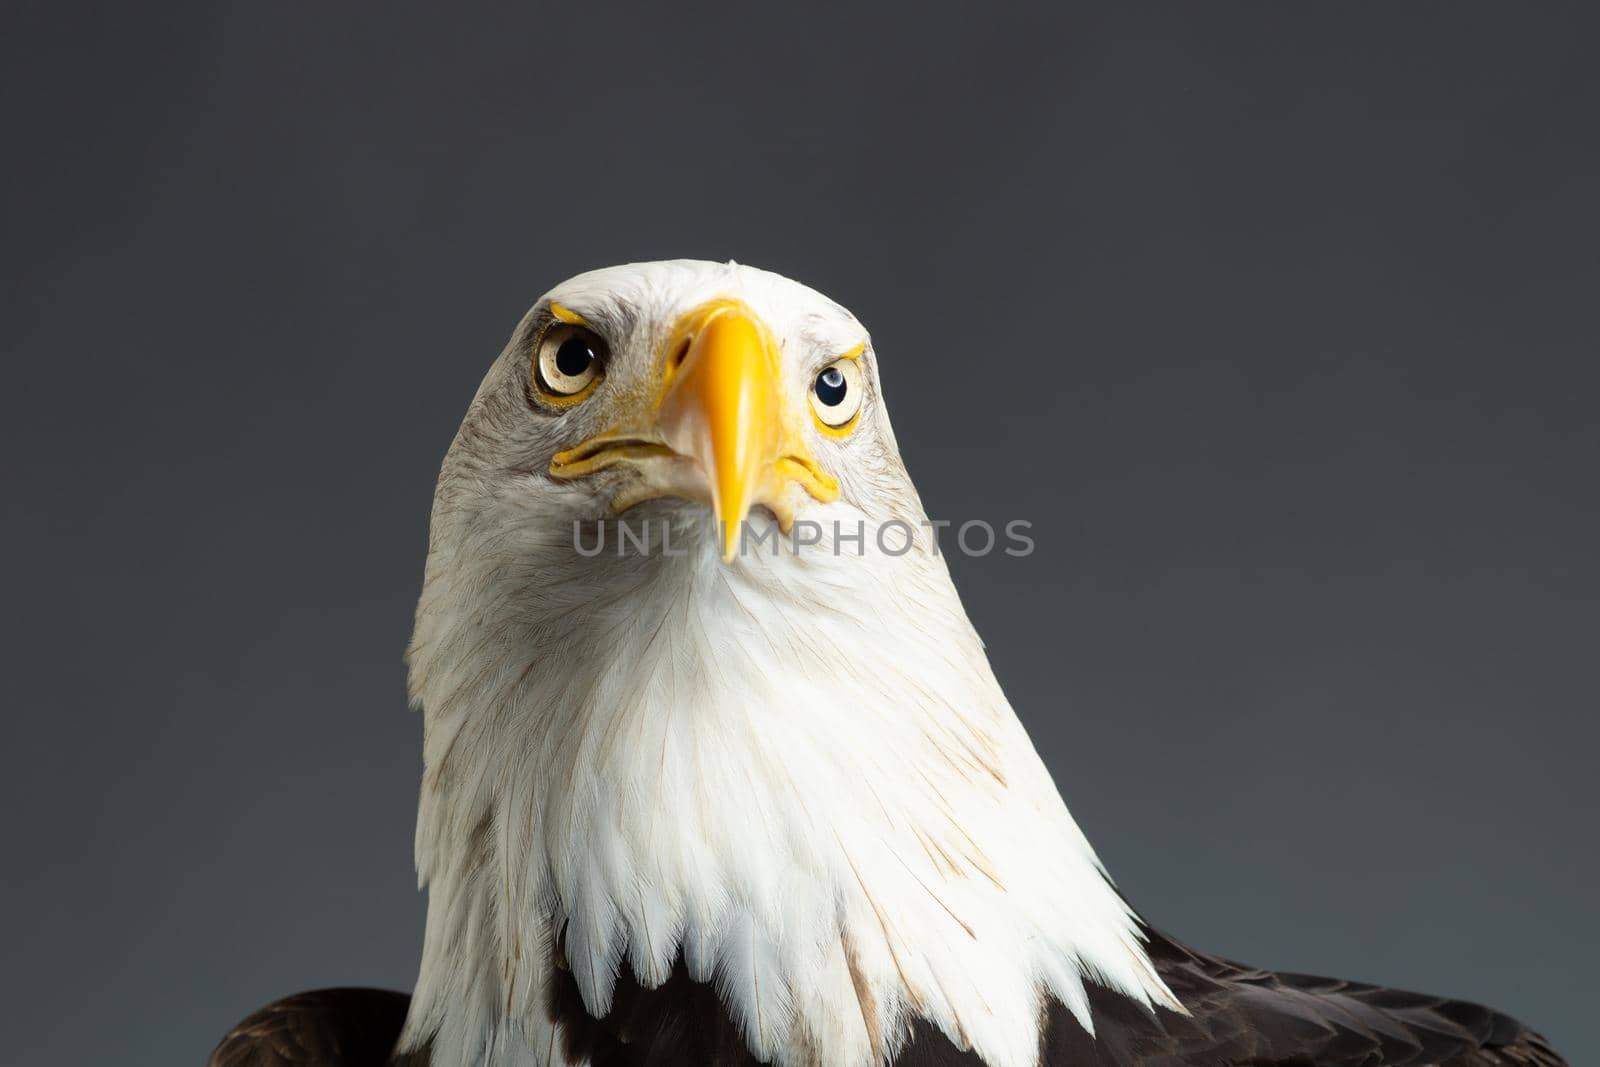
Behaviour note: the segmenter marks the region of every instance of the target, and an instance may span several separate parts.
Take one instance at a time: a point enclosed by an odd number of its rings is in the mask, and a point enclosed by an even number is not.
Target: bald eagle
[[[242,1021],[211,1055],[212,1067],[291,1065],[490,1067],[578,1065],[1102,1067],[1560,1067],[1564,1062],[1537,1034],[1490,1008],[1369,985],[1254,969],[1193,951],[1147,923],[1114,888],[1002,692],[958,597],[889,425],[874,348],[863,326],[841,306],[788,278],[735,264],[680,261],[622,266],[575,276],[535,303],[482,383],[441,468],[409,663],[411,693],[426,722],[415,858],[430,908],[414,994],[343,988],[289,996]]]

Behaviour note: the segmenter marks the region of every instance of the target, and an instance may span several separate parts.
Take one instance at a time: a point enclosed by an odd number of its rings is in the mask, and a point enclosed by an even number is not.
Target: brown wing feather
[[[227,1034],[208,1058],[207,1067],[385,1067],[404,1022],[410,998],[404,994],[374,989],[337,988],[300,993],[271,1003],[244,1019]]]
[[[1151,960],[1190,1014],[1150,1010],[1101,986],[1088,986],[1096,1033],[1091,1037],[1063,1006],[1051,1004],[1039,1067],[1568,1067],[1544,1040],[1506,1015],[1474,1004],[1362,984],[1254,969],[1201,954],[1155,932],[1150,943]],[[560,1026],[567,1055],[599,1067],[755,1067],[755,1062],[712,988],[690,980],[680,959],[667,983],[656,989],[643,989],[625,966],[608,1017],[596,1020],[586,1013],[577,986],[558,961],[549,1017]],[[981,1061],[920,1020],[894,1060],[894,1067],[981,1067]]]
[[[1508,1016],[1478,1005],[1352,982],[1280,973],[1244,966],[1198,953],[1156,932],[1150,946],[1153,963],[1190,1014],[1145,1010],[1123,997],[1097,987],[1090,990],[1097,1034],[1091,1039],[1068,1012],[1053,1010],[1043,1062],[1051,1067],[1413,1067],[1567,1067],[1542,1038]]]

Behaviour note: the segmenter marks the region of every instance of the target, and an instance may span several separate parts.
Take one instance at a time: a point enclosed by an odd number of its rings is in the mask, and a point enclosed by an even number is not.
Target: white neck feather
[[[426,711],[425,770],[416,842],[419,876],[430,892],[425,951],[403,1047],[431,1041],[436,1066],[564,1063],[543,1005],[557,938],[590,1014],[604,1015],[624,965],[648,988],[665,980],[680,952],[693,979],[713,982],[756,1057],[784,1066],[881,1064],[892,1057],[913,1018],[925,1018],[994,1067],[1026,1067],[1036,1061],[1043,997],[1056,997],[1089,1027],[1083,975],[1147,1003],[1174,1004],[1146,958],[1137,921],[1109,884],[993,676],[942,563],[922,547],[902,557],[786,553],[722,564],[702,521],[668,509],[677,556],[574,559],[567,527],[544,523],[542,553],[452,517],[441,504],[411,656],[414,694]]]

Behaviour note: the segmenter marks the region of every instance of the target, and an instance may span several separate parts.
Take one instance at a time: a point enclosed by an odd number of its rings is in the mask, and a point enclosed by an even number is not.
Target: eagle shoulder
[[[206,1067],[389,1067],[394,1046],[406,1018],[410,997],[403,993],[367,988],[333,988],[293,994],[264,1006],[234,1026],[211,1053]],[[404,1067],[425,1067],[419,1063],[408,1063]]]
[[[1267,1067],[1315,1064],[1319,1067],[1567,1067],[1566,1061],[1539,1035],[1506,1014],[1477,1004],[1368,984],[1253,968],[1200,953],[1151,930],[1150,959],[1188,1014],[1148,1008],[1098,986],[1090,986],[1090,1003],[1097,1031],[1091,1038],[1065,1010],[1052,1010],[1041,1063],[1050,1067],[1084,1064],[1153,1067],[1228,1067],[1245,1063]]]

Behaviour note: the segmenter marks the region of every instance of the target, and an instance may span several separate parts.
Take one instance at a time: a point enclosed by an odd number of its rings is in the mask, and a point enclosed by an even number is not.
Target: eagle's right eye
[[[861,408],[864,394],[861,372],[856,357],[845,357],[837,360],[823,369],[814,379],[810,390],[811,408],[820,428],[835,436],[842,436],[850,431]]]
[[[533,369],[533,384],[541,399],[558,407],[569,406],[577,403],[589,395],[603,376],[606,351],[604,341],[593,331],[582,325],[558,322],[548,328],[540,339]]]

